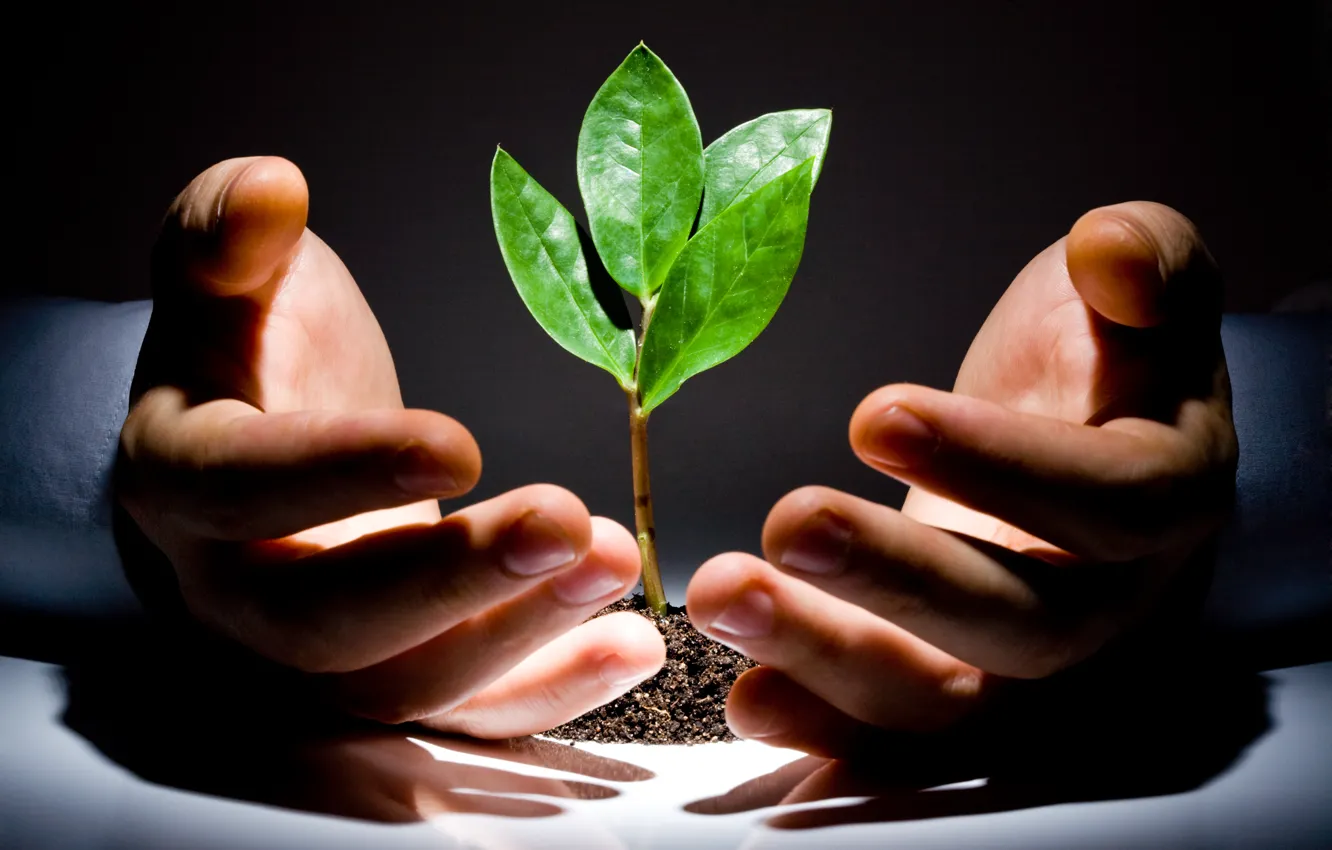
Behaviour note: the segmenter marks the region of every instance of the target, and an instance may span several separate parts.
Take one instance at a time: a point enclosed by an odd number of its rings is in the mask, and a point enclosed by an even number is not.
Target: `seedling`
[[[698,124],[685,91],[666,65],[641,42],[598,90],[584,117],[577,146],[577,173],[595,253],[590,264],[585,245],[589,240],[571,214],[503,149],[497,149],[491,169],[491,210],[501,253],[520,296],[542,328],[567,351],[612,374],[628,398],[636,529],[646,603],[660,615],[667,605],[657,562],[647,443],[648,417],[690,378],[733,357],[754,340],[772,318],[789,288],[803,251],[811,191],[819,175],[831,128],[831,111],[820,109],[774,112],[741,124],[704,149]],[[641,317],[635,330],[622,296],[604,273],[641,304]]]

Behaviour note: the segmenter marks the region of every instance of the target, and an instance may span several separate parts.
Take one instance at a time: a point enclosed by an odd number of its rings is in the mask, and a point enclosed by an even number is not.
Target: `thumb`
[[[270,280],[277,268],[289,259],[305,229],[308,210],[308,188],[299,168],[284,158],[260,156],[224,160],[201,173],[175,198],[166,216],[154,255],[154,292],[159,296],[182,287],[204,295],[225,296],[246,294]]]
[[[1221,277],[1193,222],[1175,210],[1160,204],[1138,201],[1103,207],[1087,212],[1074,224],[1066,240],[1066,258],[1069,277],[1082,299],[1097,312],[1114,323],[1141,328],[1157,326],[1171,319],[1220,315]]]

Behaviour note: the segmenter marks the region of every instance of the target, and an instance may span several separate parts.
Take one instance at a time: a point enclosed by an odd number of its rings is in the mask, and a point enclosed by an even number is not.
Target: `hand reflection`
[[[1179,793],[1196,788],[1227,770],[1247,746],[1267,731],[1266,680],[1254,674],[1228,668],[1196,655],[1133,672],[1135,688],[1126,687],[1128,671],[1087,671],[1034,683],[1015,694],[992,719],[930,736],[861,731],[854,761],[807,756],[719,795],[686,805],[686,811],[719,816],[782,806],[763,823],[776,829],[808,829],[826,826],[925,819],[1016,810],[1061,803],[1134,798]]]
[[[422,735],[409,738],[397,731],[371,730],[335,737],[324,737],[304,743],[284,754],[269,753],[262,763],[272,774],[259,786],[248,777],[233,795],[272,805],[381,822],[415,822],[446,813],[481,814],[523,818],[551,816],[564,810],[554,802],[561,799],[607,799],[618,795],[615,789],[598,783],[533,776],[500,767],[458,762],[431,753],[415,741],[424,741],[450,751],[463,745],[450,739]],[[531,739],[468,743],[471,755],[514,764],[543,764],[543,744],[554,750],[574,750],[589,759],[586,768],[597,773],[596,757],[568,747]],[[525,745],[525,759],[516,758],[513,747]],[[563,769],[578,772],[585,765],[569,764]],[[528,799],[541,796],[553,801]]]
[[[328,715],[318,716],[289,704],[279,682],[265,683],[229,674],[225,667],[182,663],[188,653],[139,636],[108,644],[97,654],[65,667],[69,701],[62,720],[110,759],[145,780],[190,791],[285,808],[384,823],[411,823],[446,813],[484,814],[516,818],[544,817],[561,813],[560,800],[610,799],[620,792],[605,783],[651,779],[650,771],[567,746],[530,738],[484,741],[444,735],[421,727],[389,727]]]

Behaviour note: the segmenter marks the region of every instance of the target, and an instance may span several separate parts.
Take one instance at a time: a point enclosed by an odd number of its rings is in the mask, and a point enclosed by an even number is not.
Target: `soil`
[[[617,699],[543,734],[558,740],[610,743],[693,744],[736,740],[725,723],[724,708],[729,689],[741,673],[757,665],[752,660],[705,637],[692,626],[683,609],[671,605],[664,616],[657,616],[648,608],[641,594],[609,605],[595,616],[628,609],[649,618],[662,633],[668,650],[665,665],[659,673]]]

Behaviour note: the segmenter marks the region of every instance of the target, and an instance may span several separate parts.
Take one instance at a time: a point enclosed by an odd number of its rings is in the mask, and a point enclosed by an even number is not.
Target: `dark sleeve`
[[[1332,635],[1332,472],[1332,315],[1227,315],[1223,323],[1223,341],[1232,382],[1234,420],[1240,447],[1235,512],[1218,542],[1218,559],[1206,610],[1211,623],[1263,667],[1286,666],[1328,657]]]
[[[140,607],[125,578],[112,533],[111,475],[121,426],[126,415],[130,382],[152,306],[148,301],[115,304],[63,299],[27,298],[0,301],[0,619],[24,620],[37,616],[104,619],[137,615]]]

